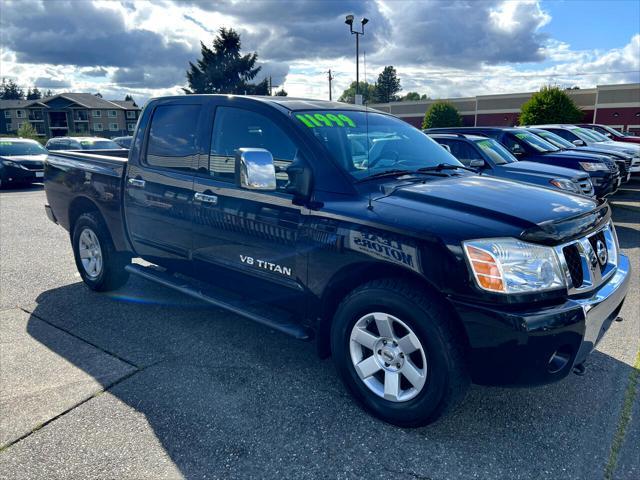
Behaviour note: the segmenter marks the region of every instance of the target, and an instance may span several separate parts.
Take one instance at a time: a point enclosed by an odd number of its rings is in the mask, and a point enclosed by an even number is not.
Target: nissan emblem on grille
[[[596,254],[600,265],[604,266],[606,264],[607,260],[607,250],[605,244],[600,240],[598,240],[596,244]]]

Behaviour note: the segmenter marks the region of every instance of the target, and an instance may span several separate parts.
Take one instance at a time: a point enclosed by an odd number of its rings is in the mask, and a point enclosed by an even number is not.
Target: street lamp
[[[356,35],[356,98],[354,103],[358,103],[359,87],[359,36],[364,34],[364,26],[370,21],[366,18],[362,18],[361,23],[361,27],[360,31],[353,29],[354,15],[347,15],[345,19],[345,24],[349,25],[351,35]]]

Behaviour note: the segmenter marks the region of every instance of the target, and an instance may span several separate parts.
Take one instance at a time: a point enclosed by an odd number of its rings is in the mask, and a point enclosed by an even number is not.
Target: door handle
[[[199,201],[205,203],[216,205],[218,201],[218,197],[214,195],[209,195],[198,192],[197,191],[194,195],[194,200]]]
[[[129,177],[128,182],[131,187],[140,188],[144,188],[146,183],[144,180],[135,178],[130,178]]]

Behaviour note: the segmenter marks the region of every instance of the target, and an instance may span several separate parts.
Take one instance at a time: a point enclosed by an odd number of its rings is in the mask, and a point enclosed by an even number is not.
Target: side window
[[[565,139],[566,140],[571,142],[577,138],[577,137],[572,134],[572,133],[566,130],[562,129],[554,129],[549,131],[556,134]]]
[[[451,149],[451,153],[464,165],[469,167],[471,160],[478,159],[483,159],[475,150],[472,146],[463,141],[454,140],[450,140],[449,143]]]
[[[525,152],[525,149],[514,135],[506,134],[502,139],[502,144],[512,153],[518,153]]]
[[[146,164],[153,166],[188,171],[196,168],[198,150],[196,142],[201,105],[166,105],[157,107],[153,113],[151,121],[146,157]]]
[[[225,181],[234,181],[235,155],[236,150],[240,148],[262,148],[268,150],[273,156],[276,167],[285,168],[296,156],[297,148],[288,136],[273,122],[269,118],[257,113],[232,107],[219,107],[216,111],[212,136],[209,169],[212,177]],[[276,174],[278,187],[283,187],[288,179],[287,173],[281,172]]]

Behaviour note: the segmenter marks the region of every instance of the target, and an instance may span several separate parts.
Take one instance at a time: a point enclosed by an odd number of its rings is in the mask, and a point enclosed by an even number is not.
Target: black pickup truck
[[[88,288],[100,291],[119,288],[131,273],[188,294],[301,339],[316,341],[320,356],[332,356],[343,381],[356,399],[373,415],[400,426],[424,425],[436,419],[462,399],[470,381],[486,384],[539,384],[559,380],[582,365],[619,312],[628,288],[629,260],[620,253],[609,204],[582,196],[480,175],[468,169],[426,135],[393,116],[346,104],[281,97],[193,95],[155,99],[147,103],[137,126],[128,160],[89,153],[54,152],[45,163],[46,212],[49,218],[69,231],[77,267]]]

